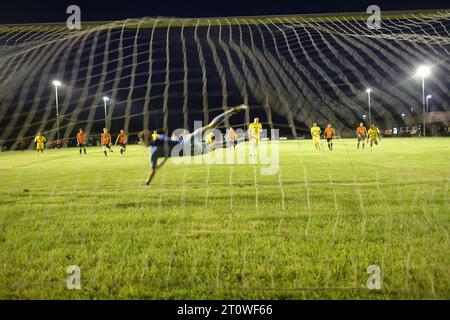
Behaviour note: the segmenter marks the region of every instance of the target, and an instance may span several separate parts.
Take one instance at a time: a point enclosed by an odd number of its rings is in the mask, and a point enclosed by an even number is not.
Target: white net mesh
[[[84,23],[81,31],[71,31],[64,25],[0,25],[0,128],[0,145],[15,149],[22,138],[28,139],[28,147],[37,131],[43,131],[51,142],[59,134],[52,80],[57,79],[64,84],[58,89],[60,135],[69,145],[74,143],[76,130],[82,126],[88,134],[98,132],[106,125],[102,96],[110,97],[107,107],[106,124],[113,131],[123,128],[132,135],[142,129],[170,130],[183,127],[190,129],[194,120],[202,119],[205,123],[230,106],[242,103],[250,104],[250,110],[244,115],[232,119],[231,126],[242,126],[252,115],[258,115],[265,126],[280,129],[282,134],[296,136],[305,134],[312,121],[331,121],[342,137],[351,134],[367,108],[366,87],[373,87],[372,118],[381,128],[394,126],[403,120],[401,114],[411,115],[420,110],[422,104],[419,81],[412,78],[418,65],[424,63],[434,66],[433,77],[427,80],[427,89],[432,92],[436,110],[447,110],[449,98],[449,35],[450,12],[444,10],[418,13],[389,13],[383,15],[381,29],[373,30],[366,25],[367,16],[362,14],[264,17],[185,19],[171,18],[142,18],[110,23]]]

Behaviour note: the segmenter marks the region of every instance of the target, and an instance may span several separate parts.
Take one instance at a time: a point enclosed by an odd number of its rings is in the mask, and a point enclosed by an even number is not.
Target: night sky
[[[72,4],[80,5],[82,12],[82,21],[106,21],[147,16],[194,17],[237,16],[260,15],[293,14],[309,13],[360,12],[365,11],[368,6],[372,4],[380,5],[381,11],[402,10],[450,8],[449,1],[437,0],[397,0],[393,1],[371,0],[347,0],[343,1],[329,0],[316,0],[312,1],[296,0],[192,0],[111,0],[107,1],[103,0],[80,1],[76,0],[41,1],[5,0],[0,4],[0,23],[62,22],[66,20],[66,8]]]

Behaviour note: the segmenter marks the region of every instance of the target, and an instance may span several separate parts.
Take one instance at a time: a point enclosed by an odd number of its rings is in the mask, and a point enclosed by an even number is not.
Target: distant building
[[[450,112],[448,111],[434,111],[426,114],[425,120],[426,126],[427,124],[426,131],[431,135],[444,135],[448,134],[448,129],[450,125]]]
[[[432,136],[435,135],[448,135],[448,129],[450,126],[450,111],[433,111],[425,114],[425,122],[427,134]],[[409,127],[413,127],[422,126],[424,120],[421,114],[417,114],[413,116],[406,116],[405,120],[405,124]]]

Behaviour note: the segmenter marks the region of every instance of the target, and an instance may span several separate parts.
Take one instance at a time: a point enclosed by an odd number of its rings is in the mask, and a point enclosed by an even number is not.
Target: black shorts
[[[326,138],[327,142],[331,142],[333,139],[334,138]]]
[[[86,144],[78,144],[79,149],[80,148],[82,148],[86,147]]]
[[[119,146],[123,147],[121,148],[126,148],[127,144],[125,143],[120,143]]]
[[[358,136],[358,142],[363,141],[366,139],[366,136]]]

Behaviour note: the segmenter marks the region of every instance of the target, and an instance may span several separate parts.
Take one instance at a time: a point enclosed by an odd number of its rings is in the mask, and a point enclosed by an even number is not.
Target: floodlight
[[[429,75],[431,70],[430,67],[426,66],[421,66],[417,71],[417,76],[424,78],[428,76]]]

